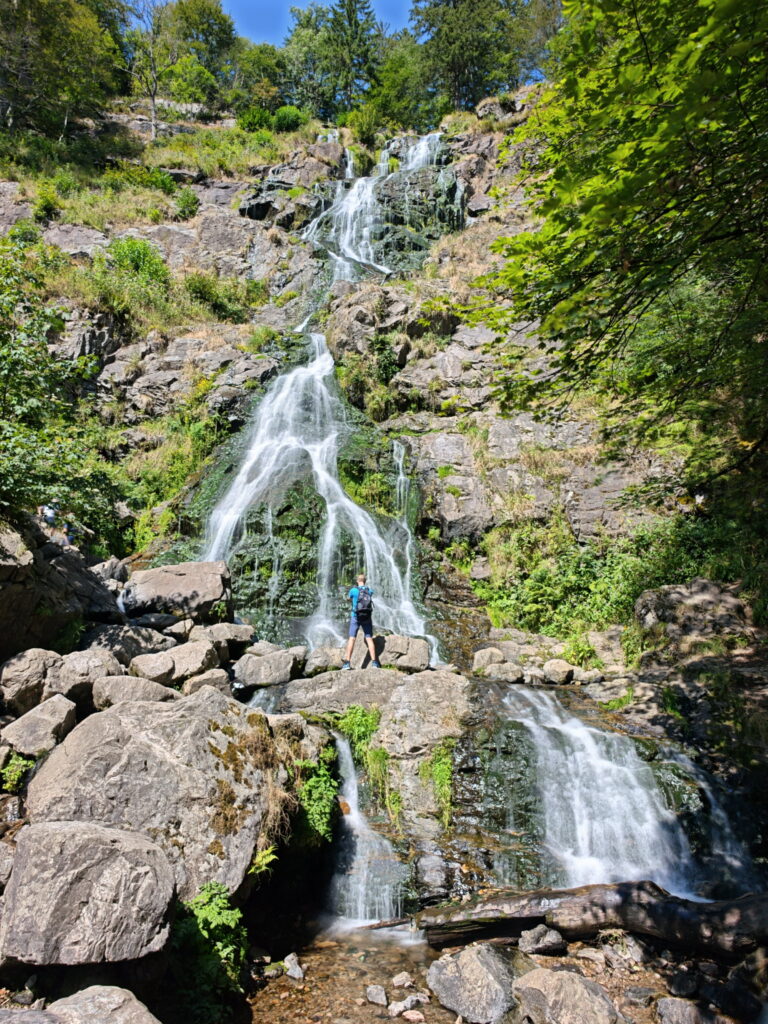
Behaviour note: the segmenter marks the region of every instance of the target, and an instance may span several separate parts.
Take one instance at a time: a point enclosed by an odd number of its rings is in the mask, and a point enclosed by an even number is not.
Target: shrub
[[[272,126],[275,132],[284,133],[295,131],[307,123],[308,117],[299,109],[291,105],[281,107],[276,110],[273,119]]]
[[[142,239],[121,238],[112,240],[106,250],[107,260],[118,274],[137,279],[144,283],[158,286],[167,291],[170,284],[170,273],[161,253],[149,242]]]
[[[216,317],[230,322],[241,323],[247,322],[252,306],[261,304],[260,282],[221,278],[215,275],[200,272],[188,275],[184,280],[184,286],[190,297],[208,307]]]
[[[71,170],[63,168],[56,172],[52,179],[52,184],[57,194],[62,198],[66,199],[80,191],[82,187],[81,183]]]
[[[372,104],[368,103],[350,113],[347,122],[356,141],[367,147],[374,147],[376,139],[376,133],[380,125],[380,118],[377,108]]]
[[[43,180],[38,183],[36,191],[36,197],[32,207],[34,219],[39,222],[43,222],[55,218],[61,210],[60,200],[52,181]]]
[[[187,186],[179,191],[176,197],[176,211],[177,217],[181,220],[187,220],[195,216],[199,210],[200,202],[198,197],[191,188]]]
[[[262,129],[272,129],[273,125],[273,116],[270,111],[262,107],[250,107],[237,113],[237,125],[243,130],[249,132],[255,132]]]
[[[129,187],[156,189],[168,195],[172,195],[176,190],[177,186],[172,177],[166,172],[156,167],[147,167],[142,165],[125,162],[120,162],[116,167],[107,169],[102,176],[101,181],[102,187],[115,192],[119,192]]]

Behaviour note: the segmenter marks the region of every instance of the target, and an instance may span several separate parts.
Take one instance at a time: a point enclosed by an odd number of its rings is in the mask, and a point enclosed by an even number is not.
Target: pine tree
[[[350,111],[376,79],[380,58],[382,31],[377,24],[370,0],[337,0],[330,13],[328,42],[337,84],[337,102],[342,109]]]

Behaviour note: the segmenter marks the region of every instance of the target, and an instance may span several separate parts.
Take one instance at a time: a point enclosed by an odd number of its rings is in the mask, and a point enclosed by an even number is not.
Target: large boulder
[[[36,757],[48,752],[74,728],[76,720],[76,705],[61,694],[56,694],[8,725],[0,731],[0,742],[9,746],[22,755]]]
[[[133,658],[144,654],[165,651],[174,646],[176,642],[172,637],[166,636],[154,629],[138,625],[101,625],[87,632],[83,638],[83,644],[93,648],[105,648],[124,666],[128,666]]]
[[[192,642],[207,641],[214,644],[222,662],[229,660],[242,654],[253,641],[254,637],[254,628],[246,624],[224,623],[218,623],[208,626],[193,626],[188,638]]]
[[[427,975],[427,984],[442,1005],[458,1014],[472,1024],[491,1024],[501,1019],[514,1005],[513,985],[520,975],[535,969],[535,963],[519,952],[508,952],[487,944],[477,944],[466,947],[458,953],[445,955],[432,964]]]
[[[570,971],[556,971],[538,968],[513,981],[512,994],[518,1003],[510,1017],[510,1024],[621,1024],[624,1019],[612,1002],[604,988],[597,983]]]
[[[44,687],[49,679],[58,678],[63,662],[62,656],[58,653],[40,648],[31,648],[12,657],[0,667],[0,688],[5,706],[16,715],[22,715],[41,702]]]
[[[5,892],[2,922],[0,929],[0,956],[27,964],[82,964],[133,960],[162,949],[169,935],[167,913],[174,889],[173,874],[162,849],[144,836],[85,822],[61,821],[34,824],[19,833],[11,878]]]
[[[48,758],[28,786],[27,813],[32,822],[57,820],[86,821],[129,828],[149,836],[163,848],[172,866],[181,897],[190,898],[207,881],[223,882],[231,892],[238,888],[250,864],[255,845],[287,781],[287,772],[280,765],[269,723],[261,713],[241,705],[209,686],[188,697],[164,703],[123,702],[84,720]],[[318,734],[308,725],[307,736]]]
[[[94,682],[92,694],[94,707],[98,710],[103,710],[123,701],[167,701],[180,699],[180,694],[175,690],[150,680],[131,676],[115,676],[98,679]]]
[[[128,990],[114,986],[93,985],[70,996],[57,1000],[49,1005],[46,1011],[63,1024],[114,1024],[160,1024],[157,1018]]]
[[[169,651],[156,654],[141,655],[131,661],[130,672],[137,676],[150,679],[165,685],[175,686],[194,676],[204,673],[219,666],[219,657],[213,644],[208,639],[178,645]]]
[[[297,656],[289,651],[279,651],[274,653],[260,656],[246,653],[236,662],[234,672],[236,685],[242,689],[249,690],[261,687],[277,685],[287,683],[297,674],[302,663]]]
[[[123,605],[127,614],[133,618],[151,612],[166,612],[189,617],[200,623],[215,622],[232,617],[233,608],[230,573],[224,561],[211,562],[189,562],[138,571],[134,573],[123,591]]]
[[[43,690],[42,699],[46,700],[55,694],[62,694],[77,703],[90,700],[93,683],[98,678],[123,674],[124,668],[110,651],[100,648],[95,648],[83,651],[76,651],[64,656],[59,674],[50,673]]]
[[[54,646],[64,630],[80,621],[120,622],[122,618],[114,596],[104,584],[89,571],[81,554],[74,548],[63,548],[49,542],[49,537],[31,520],[22,532],[6,527],[0,528],[0,660],[6,660],[18,652],[32,647],[47,648]]]

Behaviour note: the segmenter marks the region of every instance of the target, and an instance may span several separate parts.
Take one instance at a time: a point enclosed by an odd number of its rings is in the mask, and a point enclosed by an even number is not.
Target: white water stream
[[[640,757],[629,737],[592,728],[565,710],[553,693],[514,686],[504,700],[512,718],[523,723],[534,745],[536,760],[536,782],[544,827],[544,847],[559,883],[566,886],[649,879],[674,893],[690,895],[694,888],[696,869],[688,841],[676,814],[668,808],[651,769]]]
[[[330,895],[330,907],[337,919],[336,926],[346,930],[363,924],[392,919],[401,916],[403,887],[408,875],[407,869],[398,859],[390,843],[371,828],[359,805],[358,781],[349,743],[344,737],[335,734],[342,784],[341,797],[344,804],[343,829]]]
[[[343,580],[340,554],[345,540],[353,545],[359,570],[365,570],[375,593],[375,620],[378,626],[404,635],[426,635],[426,623],[412,599],[412,565],[413,539],[404,513],[396,526],[397,536],[385,535],[374,518],[348,498],[338,479],[337,462],[340,445],[350,428],[333,382],[334,363],[322,333],[309,333],[310,361],[279,377],[260,404],[251,430],[245,457],[229,489],[214,509],[209,520],[204,560],[226,559],[239,540],[249,507],[278,501],[292,483],[309,477],[325,504],[326,516],[320,535],[317,570],[318,606],[303,627],[309,645],[341,644],[345,637],[338,627],[337,595]],[[362,269],[388,273],[375,259],[371,242],[380,213],[374,192],[375,182],[388,175],[389,155],[385,147],[373,176],[338,182],[335,202],[309,226],[304,239],[326,248],[334,261],[334,280],[358,278]],[[439,135],[433,134],[418,141],[408,150],[403,163],[411,171],[435,159],[439,149]],[[398,489],[404,485],[404,451],[400,448]],[[347,154],[346,175],[354,174],[352,154]],[[296,330],[303,334],[310,317]]]

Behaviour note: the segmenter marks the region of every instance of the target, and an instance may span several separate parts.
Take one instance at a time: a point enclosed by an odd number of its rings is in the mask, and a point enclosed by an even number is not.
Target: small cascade
[[[338,183],[335,199],[331,206],[308,226],[303,235],[304,239],[327,250],[333,261],[333,281],[356,281],[362,271],[374,271],[389,276],[391,269],[377,262],[373,248],[374,233],[379,225],[379,207],[375,194],[375,187],[378,181],[387,176],[389,168],[389,152],[384,147],[374,173],[370,176],[354,178],[354,155],[346,149],[345,180]]]
[[[331,883],[330,908],[337,919],[337,927],[350,928],[363,924],[393,919],[402,915],[403,888],[407,879],[407,869],[397,858],[391,844],[371,828],[359,805],[358,781],[349,742],[343,737],[335,734],[342,784],[341,797],[345,805],[339,854],[335,873]]]
[[[690,846],[676,814],[667,806],[652,770],[639,756],[632,740],[623,735],[595,729],[566,711],[553,693],[516,686],[503,700],[512,718],[522,724],[532,742],[535,760],[535,784],[538,795],[544,852],[546,884],[572,886],[603,882],[651,879],[673,893],[690,895],[696,888],[697,872]]]
[[[408,173],[436,163],[442,143],[442,133],[434,132],[420,137],[416,143],[407,150],[401,162],[400,170]]]

